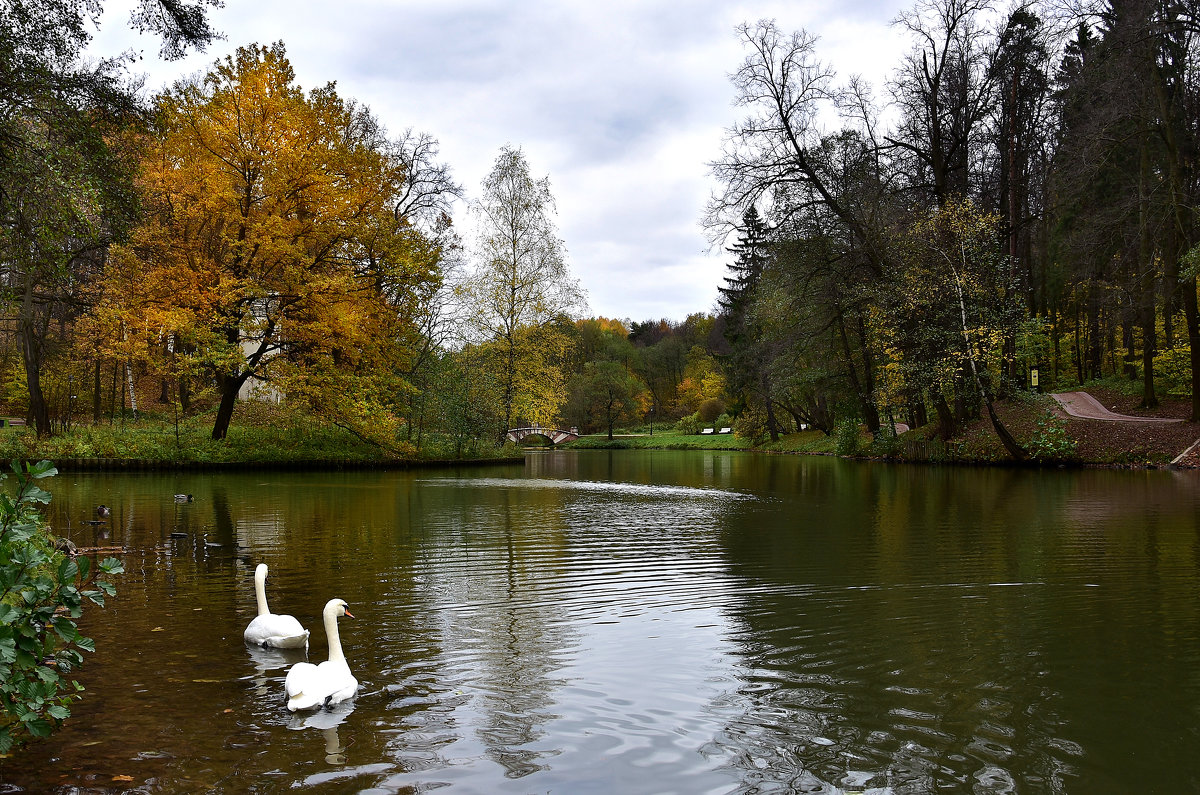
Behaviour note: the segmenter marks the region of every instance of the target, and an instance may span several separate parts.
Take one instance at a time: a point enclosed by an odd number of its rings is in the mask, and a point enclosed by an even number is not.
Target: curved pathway
[[[1057,393],[1051,395],[1068,415],[1079,418],[1109,421],[1145,423],[1174,423],[1184,421],[1177,418],[1141,417],[1114,413],[1109,410],[1095,398],[1086,392],[1077,391],[1075,392]]]

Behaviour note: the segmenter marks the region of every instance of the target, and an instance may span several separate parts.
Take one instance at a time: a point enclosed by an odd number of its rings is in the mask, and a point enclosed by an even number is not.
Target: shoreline
[[[1192,471],[1200,469],[1197,465],[1171,462],[1163,463],[1148,462],[1138,463],[1113,461],[1109,462],[1075,460],[1051,461],[1023,461],[980,458],[976,459],[964,458],[940,460],[881,456],[849,456],[827,451],[813,450],[775,450],[756,447],[724,447],[676,446],[667,445],[657,446],[639,445],[622,446],[609,444],[602,446],[574,446],[573,442],[546,449],[559,449],[583,451],[612,451],[639,450],[677,452],[699,451],[756,453],[771,455],[803,455],[837,457],[849,461],[855,461],[932,466],[986,467],[1023,469],[1091,469],[1141,471],[1157,470],[1162,471]],[[1200,440],[1194,446],[1200,448]]]
[[[394,470],[432,468],[473,467],[493,465],[511,466],[525,463],[523,456],[485,459],[411,459],[399,460],[305,459],[299,460],[205,462],[201,461],[164,461],[140,459],[94,458],[48,458],[61,473],[74,472],[235,471],[254,470],[315,471],[362,470],[372,469]]]

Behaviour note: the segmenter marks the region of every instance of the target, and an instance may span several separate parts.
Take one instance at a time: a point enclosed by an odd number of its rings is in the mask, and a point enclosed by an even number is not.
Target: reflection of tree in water
[[[437,685],[470,694],[455,704],[457,710],[481,713],[472,723],[488,757],[503,767],[508,777],[522,777],[543,768],[545,751],[533,747],[545,733],[541,726],[555,717],[547,710],[554,702],[553,691],[565,682],[552,674],[561,666],[561,656],[572,640],[563,611],[545,594],[546,584],[555,582],[556,551],[564,548],[561,495],[545,492],[493,488],[479,492],[484,503],[471,503],[455,496],[441,515],[446,524],[437,541],[439,548],[427,551],[442,558],[458,557],[451,564],[443,560],[438,566],[447,579],[430,584],[429,602],[456,602],[443,612],[442,664]],[[452,550],[454,537],[471,539]],[[438,699],[443,704],[456,703],[442,694]],[[426,731],[437,726],[425,723]]]
[[[1059,793],[1077,772],[1079,747],[1063,736],[1068,729],[1057,717],[1063,696],[1046,682],[1046,653],[1027,646],[1021,631],[999,627],[1012,617],[988,620],[982,613],[996,608],[980,602],[963,610],[963,593],[911,593],[888,597],[879,591],[835,594],[816,586],[804,594],[762,593],[736,607],[737,640],[746,653],[736,686],[709,706],[725,725],[703,752],[738,772],[740,792],[870,790],[909,794],[942,791],[1013,792],[1029,787]],[[940,623],[948,611],[960,611],[961,631],[946,633]]]
[[[544,752],[529,747],[544,735],[541,725],[554,717],[546,708],[555,702],[551,692],[564,683],[551,675],[560,666],[557,658],[567,643],[564,618],[544,599],[529,600],[530,591],[537,596],[536,569],[546,561],[523,557],[516,534],[530,528],[522,519],[525,510],[509,500],[498,518],[503,534],[502,567],[487,585],[495,597],[478,606],[472,614],[479,629],[480,707],[485,716],[477,732],[488,748],[488,755],[506,769],[506,775],[520,778],[545,766],[538,761]],[[558,506],[556,502],[551,505],[551,516]]]
[[[709,707],[724,725],[704,752],[737,772],[742,792],[868,790],[881,787],[897,794],[942,791],[1009,792],[1027,788],[1058,793],[1078,774],[1081,750],[1071,738],[1081,727],[1064,724],[1064,682],[1049,675],[1079,654],[1060,634],[1071,610],[1092,610],[1081,588],[1052,593],[1043,577],[1067,564],[1040,544],[1014,544],[1013,479],[996,476],[975,493],[954,495],[935,488],[891,488],[892,470],[855,469],[862,480],[831,484],[809,479],[805,502],[796,502],[785,517],[771,504],[732,519],[721,536],[734,573],[746,582],[739,599],[728,606],[732,642],[742,655],[735,686]]]

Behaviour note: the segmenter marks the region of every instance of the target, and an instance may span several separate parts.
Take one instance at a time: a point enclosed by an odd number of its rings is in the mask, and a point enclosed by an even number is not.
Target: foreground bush
[[[66,556],[57,550],[36,506],[50,502],[50,495],[34,482],[55,475],[57,471],[47,460],[34,465],[14,466],[17,483],[17,496],[0,495],[0,707],[0,753],[8,753],[12,746],[31,737],[48,737],[70,714],[70,704],[81,697],[82,685],[65,677],[83,663],[82,651],[94,651],[93,641],[79,633],[75,620],[81,616],[85,600],[101,606],[115,590],[106,577],[122,572],[121,562],[114,558],[103,559],[95,572],[91,558]]]

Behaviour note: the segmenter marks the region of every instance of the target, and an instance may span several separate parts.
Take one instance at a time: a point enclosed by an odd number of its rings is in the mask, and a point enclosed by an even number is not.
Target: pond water
[[[1200,477],[1193,472],[1021,471],[850,463],[831,458],[688,451],[584,451],[531,453],[523,465],[398,472],[62,475],[50,481],[54,527],[81,546],[121,546],[126,569],[110,607],[84,616],[98,649],[78,676],[88,691],[61,732],[0,762],[0,792],[242,792],[687,793],[850,792],[1107,793],[1200,791]],[[320,609],[332,596],[345,599],[356,618],[339,624],[344,651],[361,686],[356,700],[329,711],[292,715],[284,706],[283,678],[297,657],[245,647],[241,633],[255,613],[253,570],[262,561],[271,567],[266,591],[273,611],[295,615],[312,632],[311,661],[327,658]],[[114,507],[105,526],[84,525],[100,502]]]

